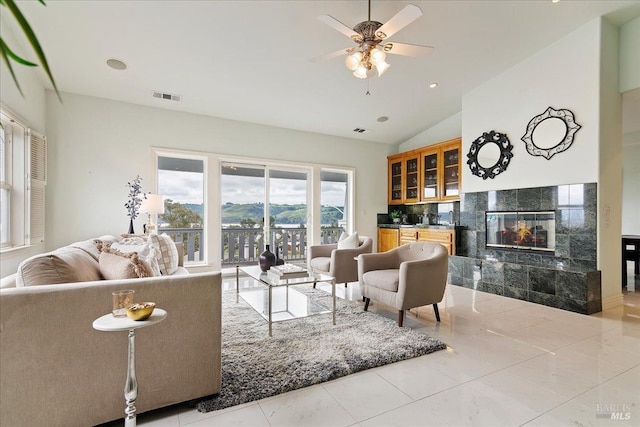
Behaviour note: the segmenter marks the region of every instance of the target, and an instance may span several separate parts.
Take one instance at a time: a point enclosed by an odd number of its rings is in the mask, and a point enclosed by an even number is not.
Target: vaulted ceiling
[[[367,19],[367,1],[114,1],[70,1],[48,0],[46,8],[36,1],[18,2],[42,43],[58,85],[62,91],[242,121],[392,144],[402,142],[461,110],[462,95],[591,20],[603,15],[619,26],[640,15],[640,1],[631,1],[510,1],[372,1],[371,19],[384,23],[410,3],[422,9],[423,16],[391,37],[392,41],[432,46],[436,49],[430,56],[415,58],[388,54],[391,67],[383,77],[358,80],[345,68],[343,56],[320,62],[311,61],[318,56],[354,45],[351,40],[316,19],[326,13],[350,27]],[[105,65],[108,58],[117,58],[127,64],[127,69],[119,72]],[[153,98],[154,91],[179,95],[180,102]],[[362,134],[352,132],[356,128],[369,130]],[[384,122],[376,121],[381,115],[389,118]],[[433,81],[439,83],[435,89],[428,88]]]

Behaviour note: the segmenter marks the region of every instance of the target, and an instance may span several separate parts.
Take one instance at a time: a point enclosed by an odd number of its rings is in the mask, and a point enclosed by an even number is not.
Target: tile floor
[[[408,314],[404,324],[448,343],[448,349],[429,355],[369,370],[333,381],[216,412],[201,413],[185,405],[139,415],[138,424],[151,427],[260,426],[403,426],[537,426],[640,426],[640,293],[625,292],[625,306],[588,316],[449,285],[444,299],[440,304],[441,323],[437,325],[431,309]],[[355,282],[346,289],[338,287],[341,297],[362,301]],[[372,303],[371,310],[395,320],[396,312]],[[234,286],[230,278],[225,280],[225,288]],[[611,412],[620,419],[611,420]]]

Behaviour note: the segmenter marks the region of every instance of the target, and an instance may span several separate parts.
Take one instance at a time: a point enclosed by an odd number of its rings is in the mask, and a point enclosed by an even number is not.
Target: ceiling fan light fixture
[[[378,75],[379,77],[383,75],[388,69],[390,66],[390,64],[385,62],[383,59],[382,61],[377,63],[376,66],[377,72],[378,70]]]
[[[363,56],[362,52],[358,51],[350,55],[348,55],[345,59],[345,64],[348,69],[352,71],[355,71],[361,63]]]
[[[353,73],[354,76],[361,79],[365,79],[368,78],[367,69],[363,64],[359,65]]]
[[[373,65],[377,65],[378,63],[385,62],[386,56],[385,52],[384,51],[377,48],[375,48],[370,51],[370,58],[371,62]]]

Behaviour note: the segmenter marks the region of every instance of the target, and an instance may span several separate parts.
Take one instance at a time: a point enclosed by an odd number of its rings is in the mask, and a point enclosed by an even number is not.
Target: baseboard
[[[602,299],[602,309],[603,311],[618,307],[623,305],[624,303],[623,297],[622,293],[619,293],[619,294],[607,297]]]

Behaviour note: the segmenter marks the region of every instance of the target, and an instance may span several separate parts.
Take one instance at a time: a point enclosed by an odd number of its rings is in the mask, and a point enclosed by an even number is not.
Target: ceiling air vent
[[[371,131],[367,129],[358,128],[356,128],[352,131],[361,134],[369,133]]]
[[[179,102],[181,101],[181,96],[168,93],[159,92],[154,90],[153,95],[154,98]]]

